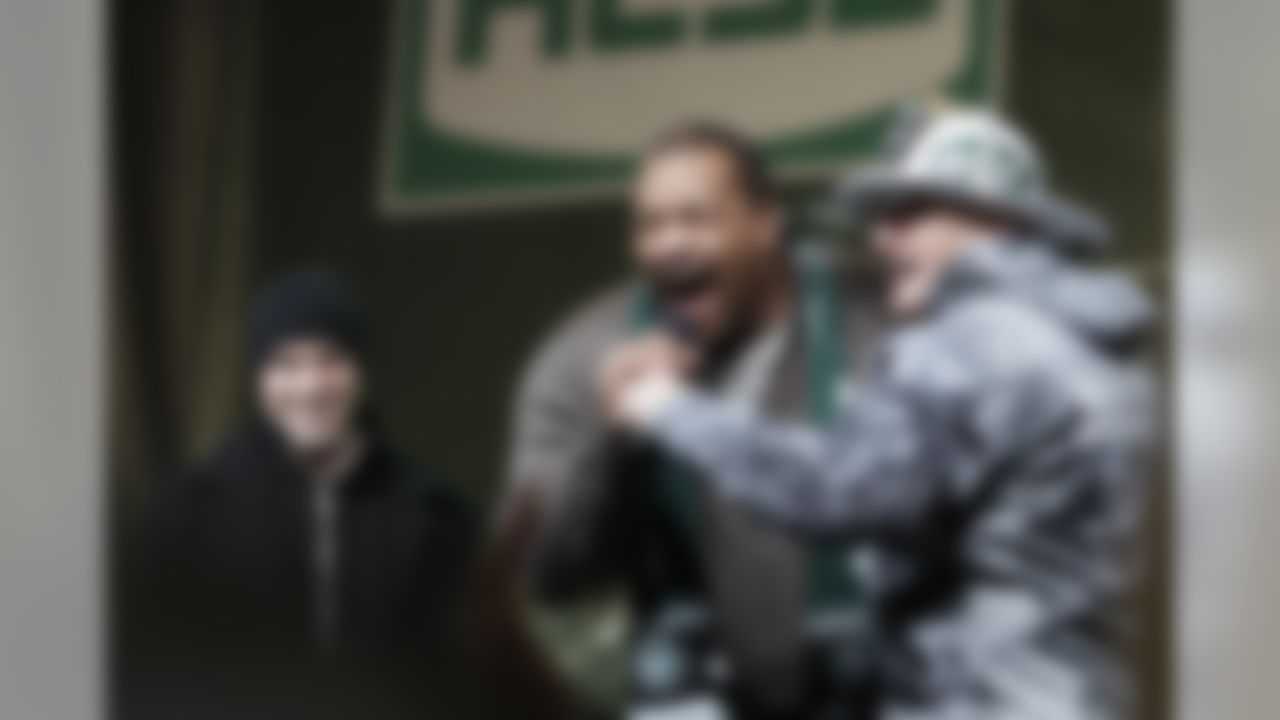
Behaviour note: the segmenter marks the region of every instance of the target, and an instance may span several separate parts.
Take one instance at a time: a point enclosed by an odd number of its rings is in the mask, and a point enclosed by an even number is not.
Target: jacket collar
[[[978,293],[993,292],[1016,299],[1050,316],[1092,344],[1114,348],[1131,347],[1145,340],[1154,324],[1155,309],[1146,294],[1133,280],[1120,272],[1098,269],[1074,262],[1043,243],[1020,237],[1002,237],[981,242],[962,254],[943,275],[925,314],[934,314],[965,297]]]
[[[357,462],[348,470],[341,482],[344,493],[356,493],[370,490],[386,478],[385,468],[391,451],[382,436],[371,424],[365,421],[362,425],[365,445]],[[275,469],[270,474],[291,478],[282,482],[305,485],[308,481],[295,460],[290,455],[278,432],[263,417],[257,416],[248,429],[249,442],[254,449],[253,454],[264,466]]]

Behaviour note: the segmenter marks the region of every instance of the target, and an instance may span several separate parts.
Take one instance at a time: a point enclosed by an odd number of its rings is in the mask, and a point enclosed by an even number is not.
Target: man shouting
[[[692,382],[709,396],[728,398],[771,417],[821,420],[834,405],[840,379],[853,375],[848,359],[874,324],[847,275],[838,275],[822,253],[786,238],[777,190],[757,150],[730,130],[713,124],[694,123],[663,134],[642,159],[632,194],[630,251],[637,273],[633,280],[580,310],[543,345],[526,373],[518,403],[509,497],[532,498],[541,518],[530,557],[533,582],[543,603],[562,604],[606,587],[625,587],[637,629],[630,643],[630,689],[637,714],[684,710],[710,716],[801,718],[832,711],[847,712],[856,692],[846,684],[844,634],[833,637],[828,628],[859,622],[862,605],[848,568],[846,547],[810,547],[734,506],[717,488],[700,484],[695,470],[657,447],[610,427],[595,401],[593,382],[595,364],[611,345],[656,331],[674,334],[702,357]]]

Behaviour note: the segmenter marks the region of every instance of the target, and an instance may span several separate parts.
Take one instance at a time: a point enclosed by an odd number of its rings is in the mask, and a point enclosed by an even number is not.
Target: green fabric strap
[[[795,271],[799,283],[802,318],[802,333],[805,345],[806,379],[810,419],[821,425],[828,426],[836,419],[839,407],[840,380],[847,364],[846,352],[847,342],[838,281],[830,257],[816,248],[801,248],[797,254]],[[842,543],[813,541],[810,546],[809,604],[811,609],[826,611],[848,610],[861,604],[862,596],[851,566],[851,547]]]
[[[801,248],[795,253],[794,271],[799,291],[801,334],[804,345],[806,400],[810,420],[825,425],[831,423],[837,414],[840,379],[845,367],[845,337],[838,282],[831,259],[817,248]],[[809,610],[825,613],[854,611],[861,605],[862,597],[850,564],[851,549],[846,543],[810,543]],[[699,548],[697,486],[688,467],[671,458],[665,458],[659,473],[658,488],[660,504],[672,514],[689,547]],[[652,327],[657,320],[656,304],[650,293],[641,287],[632,306],[632,327],[638,330]]]

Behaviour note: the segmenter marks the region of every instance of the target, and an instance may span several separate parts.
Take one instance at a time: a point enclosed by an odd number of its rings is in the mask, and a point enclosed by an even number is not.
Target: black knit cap
[[[286,340],[305,337],[326,339],[344,348],[359,360],[363,359],[365,348],[365,322],[349,287],[337,274],[321,269],[294,270],[280,276],[261,291],[254,301],[250,314],[247,347],[250,366],[256,370],[278,344]]]

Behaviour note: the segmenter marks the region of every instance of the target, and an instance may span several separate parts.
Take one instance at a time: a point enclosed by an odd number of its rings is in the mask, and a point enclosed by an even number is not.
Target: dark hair
[[[752,202],[759,204],[776,204],[779,199],[779,193],[767,160],[757,146],[740,133],[724,124],[707,120],[695,120],[676,125],[661,133],[649,147],[643,158],[648,160],[664,154],[689,150],[710,149],[724,154],[733,164],[740,188]]]

